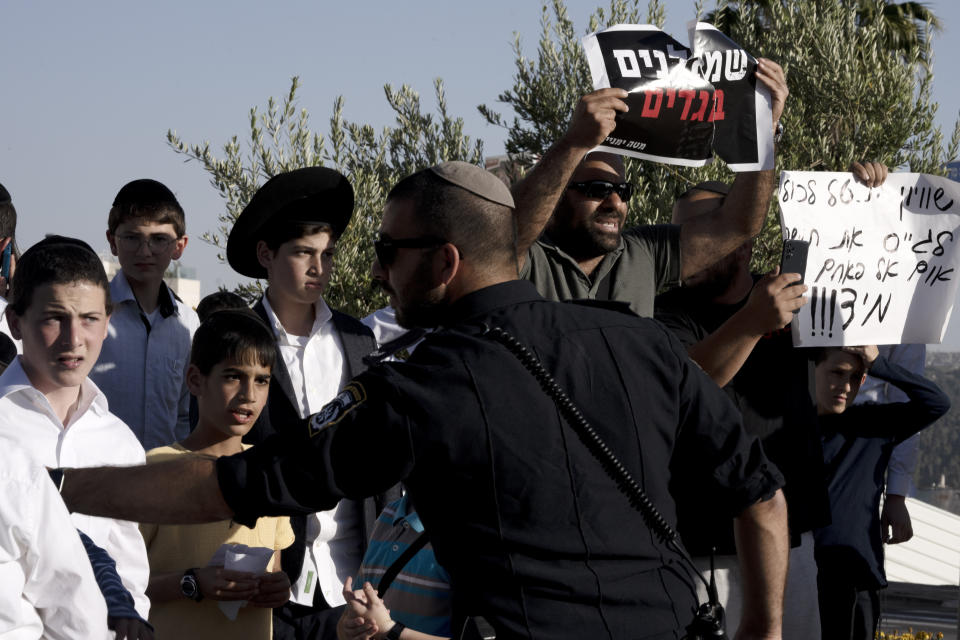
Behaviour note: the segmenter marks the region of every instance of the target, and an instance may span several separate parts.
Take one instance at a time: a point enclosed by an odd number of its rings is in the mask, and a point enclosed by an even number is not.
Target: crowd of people
[[[170,188],[152,179],[135,180],[120,188],[107,216],[107,239],[122,268],[110,283],[95,252],[82,240],[51,235],[15,257],[0,283],[4,292],[0,384],[0,638],[338,639],[707,637],[725,629],[741,638],[872,638],[879,619],[878,590],[885,586],[882,544],[909,538],[909,518],[891,483],[880,513],[887,464],[896,446],[949,410],[949,401],[936,386],[902,365],[892,347],[793,348],[788,325],[806,300],[800,274],[750,272],[752,241],[764,224],[774,184],[773,171],[740,172],[732,183],[696,183],[675,201],[672,224],[623,228],[631,194],[621,156],[590,152],[612,132],[627,92],[605,88],[582,97],[565,133],[512,189],[478,166],[447,161],[405,177],[389,191],[375,248],[372,278],[387,293],[391,306],[361,320],[329,307],[322,295],[334,270],[335,246],[353,214],[353,185],[332,168],[309,167],[275,175],[256,192],[230,230],[225,257],[236,272],[267,283],[254,305],[229,292],[213,293],[192,310],[162,281],[164,272],[187,248],[185,213]],[[770,91],[775,128],[788,96],[783,70],[761,58],[755,76]],[[9,193],[0,188],[0,250],[15,242],[16,211]],[[887,167],[867,160],[850,169],[871,188],[885,181]],[[868,373],[878,381],[872,402],[853,406]]]

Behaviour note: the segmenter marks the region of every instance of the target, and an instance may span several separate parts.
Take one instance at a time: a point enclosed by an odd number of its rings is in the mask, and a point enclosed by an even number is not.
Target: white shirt
[[[63,426],[45,396],[31,385],[18,357],[0,377],[0,438],[17,444],[40,465],[51,468],[64,467],[118,466],[143,464],[145,460],[144,450],[126,425],[109,411],[106,397],[89,378],[83,381],[79,405],[67,425]],[[117,570],[124,585],[133,596],[138,613],[146,620],[149,612],[149,601],[145,593],[149,577],[149,566],[145,546],[136,523],[71,513],[74,527],[84,532],[99,546],[105,549],[116,562]]]
[[[335,397],[347,380],[347,371],[342,342],[332,320],[332,311],[322,298],[315,305],[315,320],[309,336],[295,336],[286,331],[264,295],[262,301],[295,393],[300,416],[305,418],[319,411]],[[334,509],[314,514],[306,519],[306,552],[300,578],[292,587],[291,600],[308,606],[313,604],[314,588],[319,588],[327,603],[332,607],[345,604],[342,594],[343,582],[347,576],[356,575],[362,558],[361,514],[357,503],[344,500]]]
[[[160,312],[152,323],[146,319],[122,271],[111,280],[110,291],[114,309],[101,353],[90,377],[109,399],[111,411],[128,425],[145,449],[168,445],[186,437],[190,433],[189,415],[190,397],[185,378],[193,334],[200,323],[195,312],[177,299],[164,283],[160,287]]]
[[[383,345],[405,334],[409,330],[399,325],[397,321],[395,309],[391,306],[387,306],[373,312],[362,319],[362,323],[371,329],[378,345]]]
[[[347,371],[342,342],[332,320],[332,311],[322,298],[315,303],[315,319],[309,336],[296,336],[286,331],[273,310],[265,295],[262,301],[295,393],[301,417],[305,418],[319,411],[337,395],[347,380]]]
[[[107,609],[86,554],[67,511],[45,469],[34,463],[28,454],[11,443],[0,440],[0,575],[0,640],[33,640],[48,638],[53,640],[102,639],[114,637],[107,629]]]

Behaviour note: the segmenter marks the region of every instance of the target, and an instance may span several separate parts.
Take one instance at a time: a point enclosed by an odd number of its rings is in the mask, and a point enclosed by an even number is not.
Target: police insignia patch
[[[308,436],[313,437],[327,428],[336,424],[350,412],[365,401],[367,397],[366,392],[362,385],[356,382],[351,382],[330,402],[319,412],[311,417],[308,424]]]

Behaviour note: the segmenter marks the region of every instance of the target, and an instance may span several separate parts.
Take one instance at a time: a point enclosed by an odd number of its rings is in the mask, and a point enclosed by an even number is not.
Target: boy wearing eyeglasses
[[[332,275],[336,242],[349,223],[354,205],[353,189],[345,177],[329,168],[308,167],[275,175],[256,192],[237,219],[229,235],[226,254],[230,266],[240,274],[268,282],[265,293],[253,308],[275,333],[277,354],[266,407],[244,441],[255,446],[274,433],[299,436],[305,418],[319,411],[338,394],[345,383],[365,369],[362,358],[377,348],[372,332],[357,319],[330,308],[322,295]],[[291,601],[274,611],[274,638],[324,637],[324,629],[333,635],[340,613],[331,609],[343,604],[343,581],[357,572],[369,535],[384,504],[400,497],[399,491],[363,501],[342,500],[334,510],[290,518],[296,541],[281,554],[282,566],[292,583]]]
[[[183,209],[172,192],[160,182],[149,179],[140,179],[127,183],[117,194],[109,213],[106,236],[112,253],[119,259],[120,270],[109,284],[115,307],[100,357],[90,376],[107,396],[111,410],[129,426],[146,450],[184,439],[190,432],[189,414],[190,398],[185,379],[192,335],[200,323],[195,311],[181,301],[162,279],[170,262],[180,258],[188,242]]]

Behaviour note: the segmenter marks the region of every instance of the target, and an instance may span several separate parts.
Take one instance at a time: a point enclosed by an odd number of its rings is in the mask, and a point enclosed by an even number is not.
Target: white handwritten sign
[[[953,308],[960,272],[960,184],[942,177],[909,173],[891,173],[882,187],[869,189],[848,173],[784,172],[781,176],[778,194],[784,238],[806,240],[810,243],[804,282],[808,287],[809,302],[798,313],[792,325],[794,345],[801,346],[926,343],[940,343]]]

